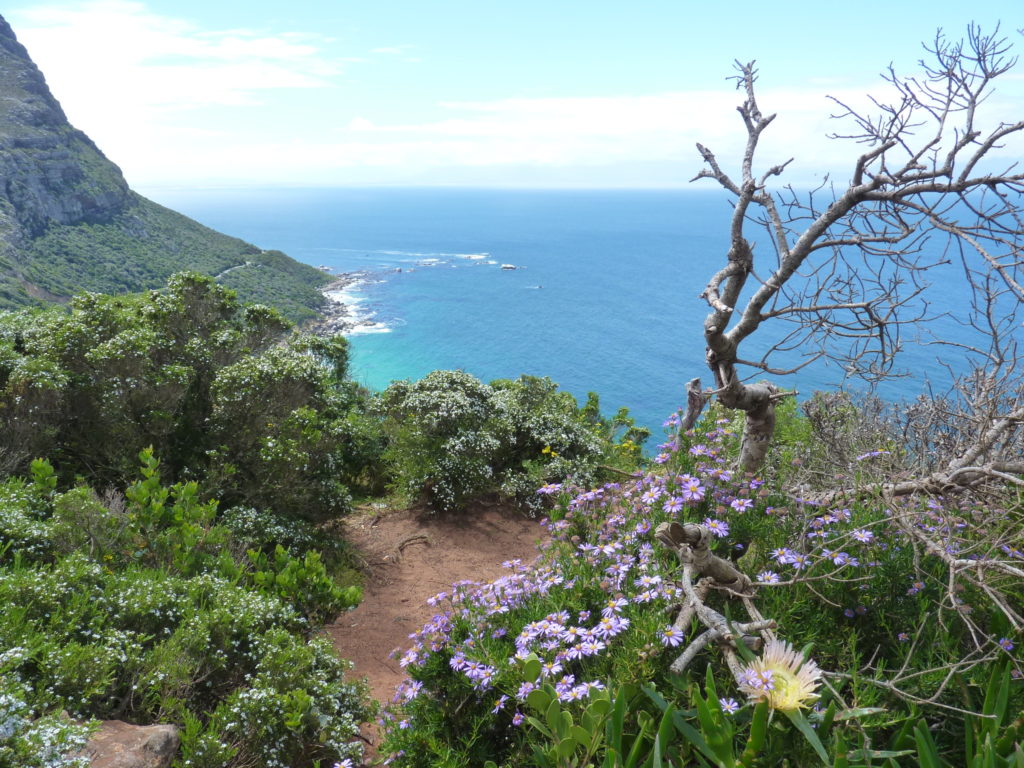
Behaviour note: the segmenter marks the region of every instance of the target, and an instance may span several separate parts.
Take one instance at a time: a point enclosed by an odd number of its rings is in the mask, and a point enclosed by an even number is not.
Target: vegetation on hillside
[[[472,500],[497,496],[543,519],[552,536],[536,563],[507,562],[508,575],[488,584],[458,583],[429,601],[439,609],[398,660],[410,676],[382,716],[388,764],[401,768],[621,767],[802,765],[1024,767],[1024,463],[1024,402],[1018,345],[1021,310],[1021,173],[974,174],[1004,141],[1024,133],[1024,122],[1002,123],[985,135],[973,121],[992,81],[1013,67],[1004,41],[971,28],[964,44],[937,37],[921,78],[887,78],[901,96],[877,118],[846,109],[865,152],[855,161],[851,184],[826,202],[765,186],[786,164],[754,173],[758,138],[773,120],[757,107],[754,64],[738,66],[748,144],[737,182],[702,145],[705,171],[736,199],[729,253],[703,294],[711,310],[703,327],[715,388],[691,381],[686,405],[666,421],[667,438],[649,462],[640,453],[646,435],[623,411],[606,419],[594,394],[582,407],[547,378],[483,382],[461,371],[440,371],[374,395],[348,379],[346,339],[302,337],[277,308],[245,303],[213,277],[172,271],[194,251],[219,279],[301,318],[313,311],[320,273],[196,227],[139,198],[114,216],[52,227],[20,203],[48,192],[24,183],[0,203],[1,224],[17,216],[33,235],[26,261],[0,252],[8,280],[0,299],[18,305],[33,291],[52,297],[86,286],[107,291],[153,289],[128,295],[78,294],[68,306],[0,314],[0,766],[84,765],[70,756],[99,717],[179,724],[184,738],[177,766],[352,766],[360,753],[356,728],[372,709],[317,630],[360,599],[343,543],[327,534],[358,498],[393,497],[449,514],[469,514]],[[742,381],[737,365],[779,373],[767,360],[777,350],[839,355],[828,339],[853,340],[846,363],[872,376],[885,374],[905,311],[923,291],[922,230],[942,231],[958,246],[970,293],[966,318],[985,342],[969,350],[977,365],[948,394],[897,407],[843,393],[816,395],[799,407],[773,384]],[[756,362],[740,358],[739,348],[762,324],[791,318],[796,329]],[[759,278],[745,226],[761,222],[776,253]],[[935,133],[915,146],[922,123]]]
[[[312,319],[325,301],[320,289],[329,279],[321,270],[298,263],[277,251],[263,251],[238,239],[223,235],[133,193],[129,207],[108,222],[50,226],[44,233],[28,242],[17,262],[21,278],[47,294],[66,298],[83,291],[113,294],[160,288],[186,264],[189,270],[217,277],[226,286],[236,291],[244,302],[272,305],[295,323]],[[35,304],[18,283],[0,295],[0,309]]]
[[[296,323],[312,319],[325,301],[319,290],[329,277],[276,251],[266,252],[240,240],[223,235],[131,192],[119,168],[83,133],[71,126],[40,72],[5,20],[0,16],[0,98],[5,106],[0,112],[0,176],[5,180],[0,193],[0,310],[64,301],[79,292],[126,293],[162,287],[177,271],[190,270],[219,277],[246,301],[273,306]]]
[[[595,395],[583,408],[549,381],[530,377],[484,384],[461,372],[437,372],[421,382],[400,382],[378,397],[348,380],[346,339],[290,335],[291,325],[275,309],[239,303],[234,293],[201,274],[173,275],[165,289],[129,295],[80,294],[66,307],[0,314],[0,607],[6,618],[0,633],[0,766],[33,765],[25,755],[57,754],[78,744],[89,727],[59,720],[64,710],[78,723],[107,718],[176,723],[184,729],[180,766],[309,765],[358,757],[356,725],[371,716],[363,690],[342,680],[345,667],[316,630],[358,601],[357,577],[346,556],[344,542],[324,536],[322,526],[350,511],[352,497],[391,492],[453,512],[481,495],[500,496],[530,511],[535,482],[594,481],[635,466],[643,436],[623,410],[610,422],[599,414]],[[448,390],[453,408],[430,407],[442,389]],[[456,449],[484,442],[489,452]]]

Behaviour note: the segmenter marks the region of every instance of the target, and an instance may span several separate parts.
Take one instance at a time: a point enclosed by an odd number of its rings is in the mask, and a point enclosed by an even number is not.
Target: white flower
[[[803,658],[787,642],[774,640],[767,643],[760,658],[756,659],[742,671],[737,681],[741,689],[754,701],[767,700],[772,708],[784,711],[792,711],[802,708],[819,697],[815,692],[821,678],[821,671],[813,660]]]

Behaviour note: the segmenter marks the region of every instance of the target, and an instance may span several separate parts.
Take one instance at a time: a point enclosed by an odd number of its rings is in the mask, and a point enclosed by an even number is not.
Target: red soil
[[[536,520],[530,520],[514,510],[498,505],[478,505],[459,515],[435,516],[420,510],[363,510],[346,521],[344,537],[357,548],[365,562],[366,577],[363,602],[327,629],[340,656],[354,662],[353,677],[366,677],[373,697],[386,705],[405,675],[397,660],[389,657],[396,647],[404,650],[410,646],[409,635],[422,627],[436,612],[425,600],[463,580],[488,581],[509,572],[500,563],[517,558],[529,563],[537,555],[536,545],[546,534]],[[370,728],[365,735],[371,741],[370,754],[377,736]]]

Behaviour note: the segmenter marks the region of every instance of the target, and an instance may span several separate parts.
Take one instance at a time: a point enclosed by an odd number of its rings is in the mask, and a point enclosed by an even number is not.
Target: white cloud
[[[328,57],[328,37],[245,29],[211,30],[149,11],[143,3],[126,0],[96,0],[72,5],[36,6],[8,16],[75,124],[87,132],[124,169],[130,181],[185,184],[226,180],[254,183],[335,184],[372,182],[451,183],[473,178],[473,183],[559,183],[685,185],[703,166],[694,145],[699,141],[714,151],[725,169],[737,168],[747,136],[736,110],[742,95],[732,88],[594,97],[504,98],[470,101],[440,100],[431,111],[398,122],[388,110],[407,97],[400,91],[389,96],[391,102],[350,103],[327,97],[305,102],[301,112],[289,113],[297,92],[317,93],[339,82],[343,63],[357,59]],[[865,93],[882,91],[878,80],[863,86],[815,81],[799,88],[773,88],[762,82],[760,108],[779,115],[763,136],[757,162],[762,170],[795,156],[783,180],[799,184],[815,182],[829,169],[842,182],[861,146],[826,138],[841,127],[828,117],[839,108],[825,97],[828,92],[856,106],[866,105]],[[1016,115],[1021,81],[1008,80],[1009,90],[987,105],[994,115]],[[374,48],[378,56],[408,56],[412,45]],[[372,64],[360,71],[364,84],[372,84]],[[444,82],[429,85],[443,95]],[[410,90],[423,85],[409,80]]]
[[[203,121],[179,119],[172,131],[168,116],[219,106],[261,105],[269,92],[327,87],[340,74],[340,62],[323,57],[316,37],[291,33],[269,33],[243,29],[218,31],[204,30],[184,20],[150,12],[143,3],[126,0],[95,0],[71,4],[29,7],[8,15],[18,36],[44,74],[72,122],[92,136],[116,160],[126,157],[128,166],[136,162],[143,145],[150,151],[154,140],[179,132],[182,139]]]
[[[412,168],[491,165],[618,166],[624,163],[652,164],[659,161],[674,166],[670,176],[682,184],[698,172],[701,160],[694,146],[699,141],[710,147],[725,164],[739,160],[747,137],[735,109],[740,98],[732,89],[594,98],[501,99],[481,102],[443,102],[440,106],[451,116],[428,122],[385,125],[360,117],[348,127],[363,134],[357,143],[321,145],[322,153],[345,165],[347,158],[359,158],[361,162],[406,163]],[[820,91],[765,91],[761,102],[778,109],[779,117],[763,138],[761,157],[766,168],[796,153],[806,175],[820,172],[821,161],[834,157],[836,148],[824,135],[834,129],[829,120],[831,105]]]
[[[445,102],[445,118],[417,123],[382,124],[361,115],[350,120],[342,129],[315,139],[267,143],[256,138],[228,140],[208,149],[193,143],[188,160],[173,162],[168,156],[159,167],[153,166],[149,177],[183,182],[214,177],[248,183],[333,184],[387,182],[392,183],[443,183],[632,186],[685,186],[703,167],[695,145],[699,141],[714,152],[723,168],[736,177],[747,137],[736,109],[739,99],[733,90],[596,98],[503,99],[484,102]],[[828,171],[839,184],[845,182],[863,145],[826,138],[841,127],[828,117],[836,109],[819,90],[765,90],[760,97],[762,108],[779,114],[761,138],[755,171],[795,158],[781,181],[800,185],[817,183]],[[846,102],[864,104],[863,90],[839,93]]]
[[[349,130],[356,131],[372,131],[375,127],[371,121],[362,117],[354,117],[349,124]]]

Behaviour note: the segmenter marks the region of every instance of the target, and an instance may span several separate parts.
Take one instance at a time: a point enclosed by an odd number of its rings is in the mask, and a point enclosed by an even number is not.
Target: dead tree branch
[[[989,336],[1021,331],[1004,319],[1021,305],[1024,227],[1020,204],[1024,175],[1008,161],[999,166],[1001,148],[1024,135],[1024,119],[983,127],[977,113],[996,81],[1015,65],[1006,40],[970,27],[964,41],[954,44],[939,34],[928,50],[932,59],[917,77],[900,77],[891,68],[884,78],[898,96],[889,104],[875,99],[871,114],[836,99],[838,118],[852,127],[832,137],[866,146],[853,161],[849,184],[843,189],[823,186],[803,195],[787,187],[773,191],[767,185],[791,164],[791,159],[758,173],[755,169],[760,139],[776,116],[763,114],[756,96],[757,71],[753,63],[737,63],[736,83],[743,97],[738,109],[747,138],[736,174],[729,173],[710,147],[696,145],[706,167],[694,179],[712,179],[734,198],[727,254],[701,294],[710,311],[703,323],[707,362],[720,403],[747,414],[739,462],[743,471],[756,471],[763,464],[774,429],[774,403],[779,389],[769,382],[745,383],[736,368],[745,365],[776,375],[801,368],[802,364],[777,366],[768,357],[780,353],[814,359],[825,355],[870,381],[889,375],[906,327],[933,319],[927,301],[928,271],[949,260],[927,249],[938,236],[960,251],[977,308],[986,289],[1003,297],[989,304]],[[794,329],[757,360],[741,358],[739,348],[767,322],[789,322]],[[985,465],[978,461],[1006,431],[995,418],[991,427],[949,470]],[[948,474],[927,480],[928,486],[969,477],[971,473]],[[765,278],[752,280],[756,262]]]

